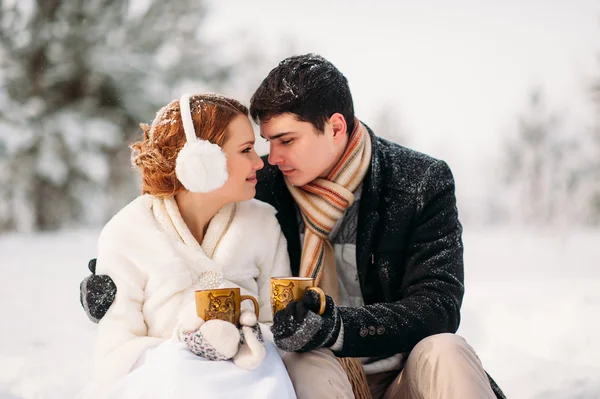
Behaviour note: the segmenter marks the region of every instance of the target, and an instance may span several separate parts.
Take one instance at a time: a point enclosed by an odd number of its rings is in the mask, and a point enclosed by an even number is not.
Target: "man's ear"
[[[347,124],[344,117],[341,113],[335,113],[330,117],[329,122],[332,127],[334,141],[339,141],[343,139],[347,131]]]

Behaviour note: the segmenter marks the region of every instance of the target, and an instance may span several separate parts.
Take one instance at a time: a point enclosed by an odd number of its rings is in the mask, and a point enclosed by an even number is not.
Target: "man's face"
[[[333,169],[340,155],[340,146],[345,145],[339,141],[344,139],[338,134],[334,134],[334,128],[331,122],[326,123],[323,133],[318,132],[311,123],[298,121],[294,114],[285,113],[274,117],[260,124],[261,136],[270,143],[270,153],[268,159],[269,163],[278,167],[286,177],[290,183],[296,186],[302,186],[312,181],[318,177],[324,177]]]

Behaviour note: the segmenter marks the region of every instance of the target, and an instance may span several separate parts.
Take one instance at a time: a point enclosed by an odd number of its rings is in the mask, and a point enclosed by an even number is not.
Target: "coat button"
[[[376,328],[373,326],[369,326],[368,331],[369,331],[369,335],[375,335],[376,331]]]
[[[385,331],[385,327],[381,325],[380,324],[377,328],[377,334],[379,335],[383,335]]]
[[[364,338],[365,337],[368,335],[368,329],[364,327],[363,326],[360,330],[359,335]]]

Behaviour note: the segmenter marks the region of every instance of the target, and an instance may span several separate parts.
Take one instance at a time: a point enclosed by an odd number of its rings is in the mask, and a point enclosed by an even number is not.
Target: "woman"
[[[273,321],[269,299],[269,278],[275,275],[291,275],[285,241],[271,206],[255,200],[256,171],[264,166],[254,149],[254,133],[245,107],[235,100],[212,94],[184,96],[159,110],[151,126],[141,125],[144,132],[143,139],[131,146],[133,164],[141,170],[144,193],[125,207],[106,224],[99,238],[97,272],[111,276],[117,287],[115,301],[99,323],[94,380],[82,396],[139,398],[216,397],[296,398],[284,365],[271,342],[268,328],[264,329],[265,343],[253,312],[244,311],[240,318],[241,332],[233,324],[219,320],[205,321],[196,316],[194,291],[203,289],[239,287],[243,294],[255,296],[259,304],[259,323],[268,325]]]

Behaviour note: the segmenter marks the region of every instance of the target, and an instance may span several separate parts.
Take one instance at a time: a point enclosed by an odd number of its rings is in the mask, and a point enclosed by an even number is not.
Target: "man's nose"
[[[283,160],[276,150],[274,150],[273,146],[271,146],[270,151],[268,158],[268,160],[269,164],[273,165],[277,165],[282,163]]]

